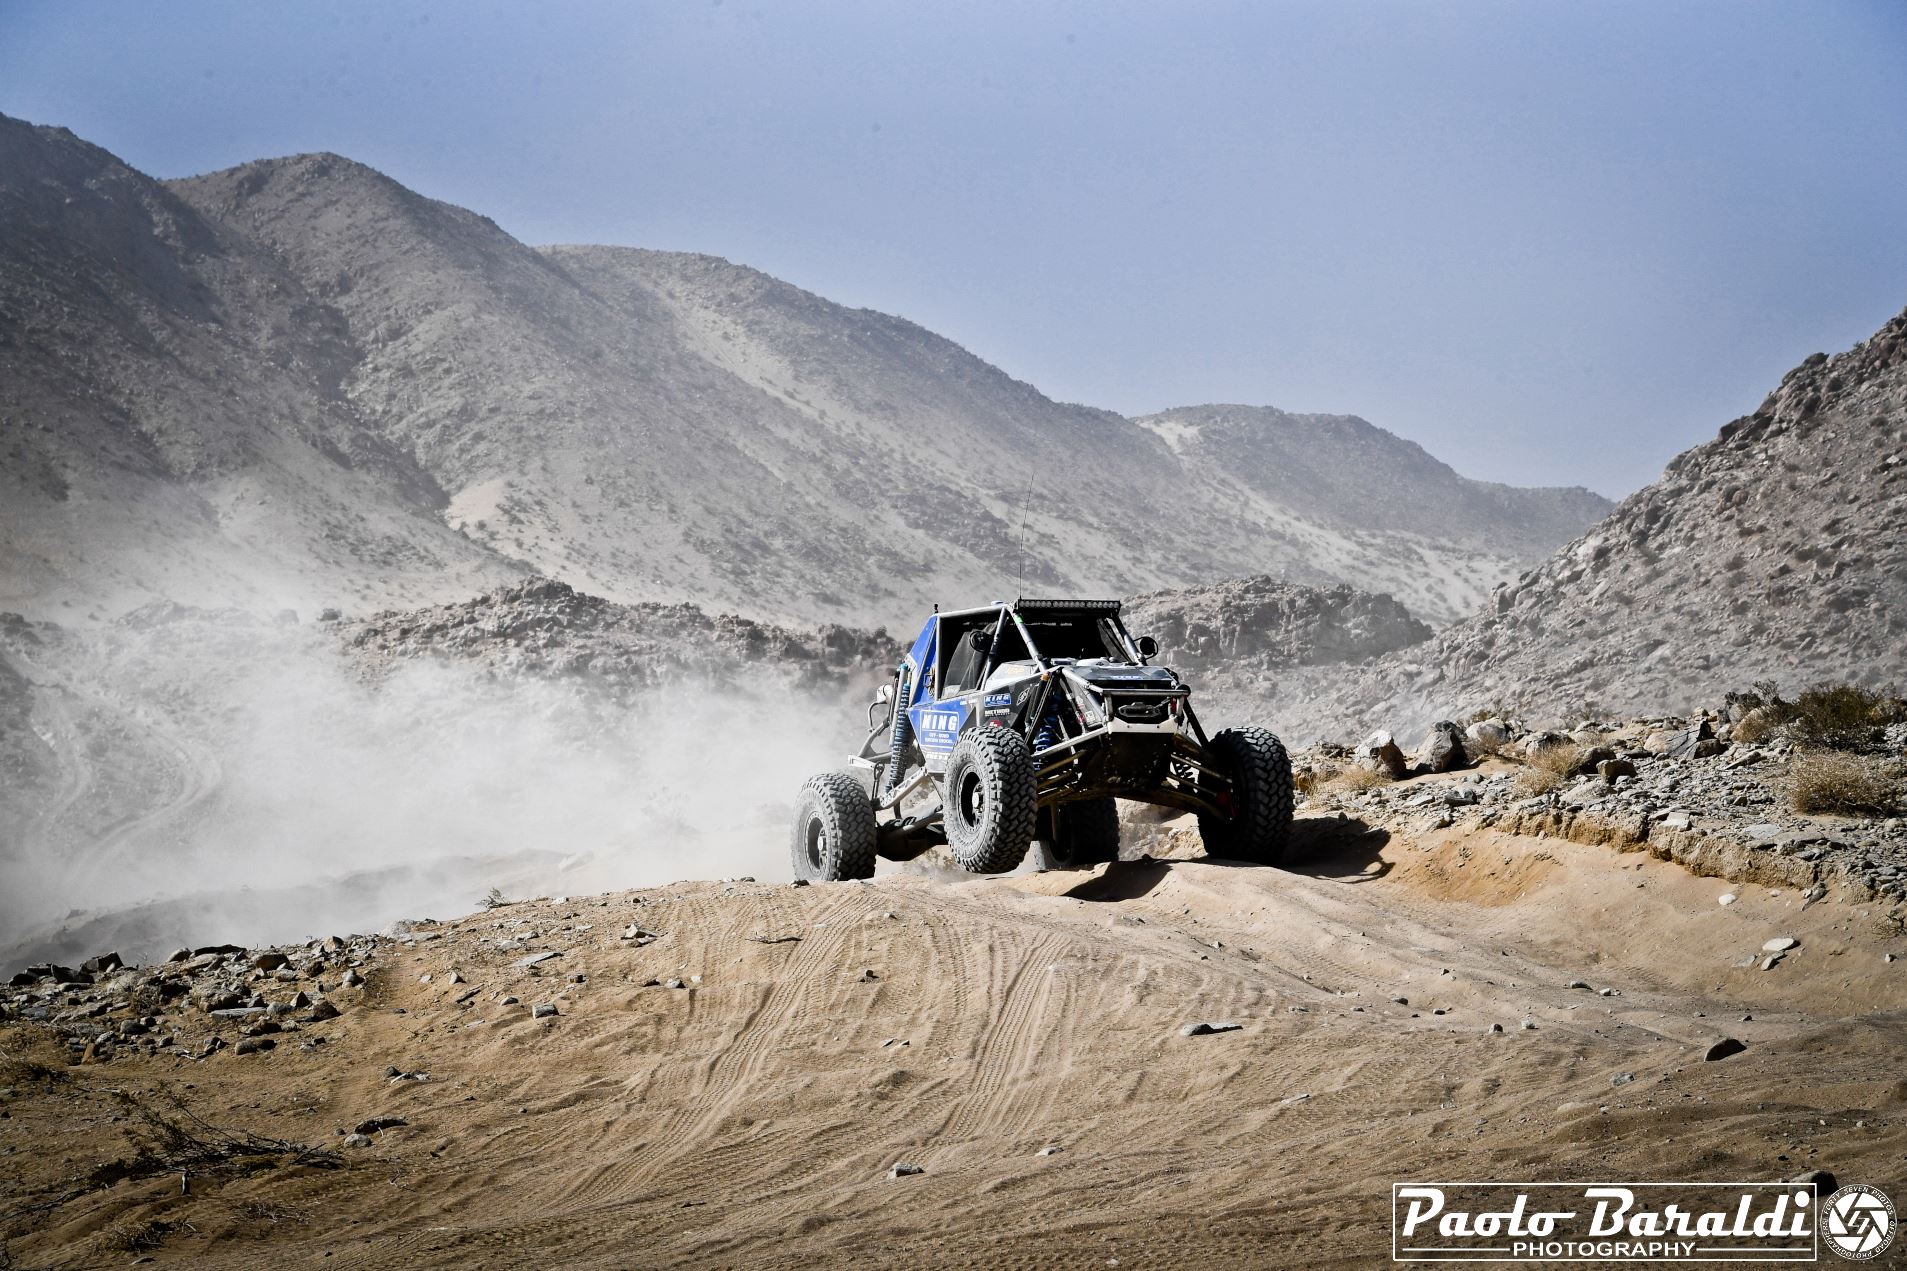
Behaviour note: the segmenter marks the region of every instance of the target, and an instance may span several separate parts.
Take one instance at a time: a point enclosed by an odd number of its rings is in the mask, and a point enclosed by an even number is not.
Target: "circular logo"
[[[1844,1258],[1861,1261],[1873,1259],[1888,1249],[1895,1238],[1896,1220],[1894,1206],[1884,1193],[1870,1186],[1854,1184],[1842,1187],[1824,1202],[1822,1216],[1823,1233],[1830,1248]]]

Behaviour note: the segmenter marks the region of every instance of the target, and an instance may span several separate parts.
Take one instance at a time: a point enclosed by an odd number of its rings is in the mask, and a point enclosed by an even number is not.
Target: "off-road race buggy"
[[[1190,690],[1170,668],[1149,665],[1158,648],[1150,637],[1134,640],[1121,619],[1119,601],[1024,599],[933,615],[869,708],[870,735],[847,769],[813,777],[796,801],[791,852],[797,879],[834,880],[872,877],[876,857],[907,861],[942,843],[961,867],[980,874],[1013,871],[1035,844],[1044,868],[1082,868],[1117,859],[1120,827],[1115,799],[1133,800],[1196,813],[1207,855],[1266,864],[1282,860],[1293,817],[1293,785],[1289,759],[1279,739],[1261,727],[1241,727],[1206,736],[1190,704]]]

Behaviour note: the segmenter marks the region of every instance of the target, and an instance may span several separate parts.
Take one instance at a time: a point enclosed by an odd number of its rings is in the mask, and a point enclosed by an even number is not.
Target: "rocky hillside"
[[[1308,683],[1314,668],[1361,662],[1429,640],[1433,631],[1389,595],[1365,593],[1347,586],[1309,587],[1258,575],[1189,589],[1150,593],[1129,600],[1123,616],[1134,635],[1151,635],[1160,645],[1159,661],[1186,674],[1195,687],[1202,720],[1211,728],[1241,721],[1276,723],[1266,704],[1289,699],[1293,683]]]
[[[1491,552],[1505,552],[1539,558],[1611,510],[1609,501],[1583,488],[1527,489],[1465,478],[1416,444],[1393,435],[1354,415],[1294,414],[1264,406],[1204,405],[1173,409],[1135,421],[1164,439],[1207,487],[1221,490],[1235,488],[1321,523],[1416,536]]]
[[[1786,376],[1755,412],[1725,425],[1716,438],[1675,458],[1659,481],[1628,498],[1610,516],[1537,568],[1497,590],[1484,612],[1440,634],[1433,643],[1387,656],[1369,669],[1321,683],[1294,718],[1305,733],[1348,734],[1370,725],[1408,730],[1433,718],[1488,708],[1516,709],[1540,717],[1687,708],[1764,679],[1790,690],[1833,679],[1877,686],[1907,682],[1907,377],[1907,313],[1840,356],[1813,355]]]
[[[557,580],[535,578],[468,601],[405,612],[388,612],[337,626],[338,634],[360,664],[376,677],[427,658],[469,664],[493,676],[567,679],[613,691],[618,696],[684,682],[776,691],[872,686],[892,672],[902,648],[882,630],[871,633],[835,625],[796,631],[728,614],[709,614],[692,604],[620,604],[579,592]]]
[[[1246,664],[1261,667],[1288,667],[1359,661],[1425,641],[1434,633],[1390,596],[1361,592],[1349,587],[1311,588],[1260,576],[1175,591],[1156,592],[1130,599],[1123,615],[1134,633],[1152,635],[1160,645],[1160,659],[1187,670],[1206,670]]]
[[[2,605],[38,616],[111,615],[157,595],[191,604],[355,608],[448,601],[538,571],[622,602],[686,600],[781,621],[910,622],[925,598],[961,602],[1027,585],[1114,595],[1270,570],[1296,581],[1389,590],[1425,617],[1451,619],[1601,510],[1581,492],[1515,492],[1527,505],[1507,513],[1494,487],[1418,484],[1442,505],[1434,518],[1396,518],[1396,493],[1373,486],[1310,499],[1276,446],[1254,463],[1183,446],[1114,413],[1058,403],[903,318],[844,307],[715,257],[596,247],[528,248],[481,215],[434,201],[338,155],[301,155],[162,184],[64,132],[0,119],[0,402]],[[1333,441],[1320,423],[1317,453],[1386,473],[1435,462],[1378,428]]]

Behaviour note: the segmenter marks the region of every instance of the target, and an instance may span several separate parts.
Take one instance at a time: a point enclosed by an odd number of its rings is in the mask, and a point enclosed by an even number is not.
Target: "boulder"
[[[1626,759],[1612,757],[1601,761],[1596,766],[1596,771],[1606,784],[1613,786],[1619,777],[1634,777],[1638,774],[1635,764]]]
[[[1572,739],[1565,733],[1553,730],[1544,730],[1532,734],[1523,741],[1521,748],[1525,756],[1533,756],[1544,750],[1573,745]]]
[[[1385,774],[1394,780],[1404,777],[1407,771],[1407,763],[1404,755],[1389,732],[1380,730],[1373,733],[1357,746],[1355,756],[1363,766]]]
[[[1421,772],[1442,773],[1468,766],[1470,761],[1464,744],[1463,733],[1453,721],[1440,721],[1432,726],[1416,750],[1416,765]]]
[[[1497,750],[1508,744],[1511,739],[1511,730],[1501,719],[1490,718],[1471,723],[1464,731],[1464,736],[1470,744],[1469,748],[1479,752]]]
[[[1607,746],[1595,745],[1583,751],[1569,775],[1576,776],[1590,775],[1599,771],[1599,764],[1617,759],[1615,751]]]

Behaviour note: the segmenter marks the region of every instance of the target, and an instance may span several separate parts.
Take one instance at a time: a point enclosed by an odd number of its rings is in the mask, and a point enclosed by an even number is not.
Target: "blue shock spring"
[[[1039,726],[1035,733],[1032,744],[1033,752],[1037,754],[1058,743],[1063,738],[1056,704],[1049,702],[1044,712]]]
[[[907,713],[909,690],[909,675],[904,668],[899,678],[895,707],[894,723],[891,732],[889,760],[883,782],[883,795],[891,793],[897,785],[901,773],[903,752],[912,735],[911,718]]]

